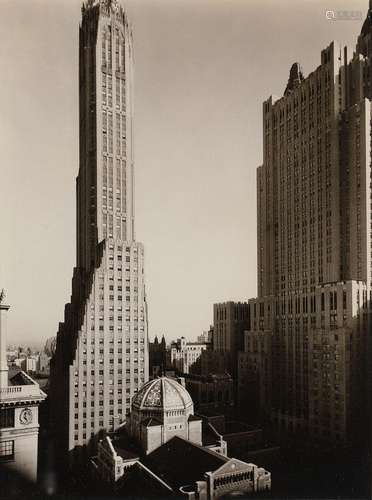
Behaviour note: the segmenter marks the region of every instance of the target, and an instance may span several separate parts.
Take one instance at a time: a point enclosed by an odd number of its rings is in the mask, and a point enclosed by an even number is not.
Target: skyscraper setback
[[[246,333],[245,348],[239,359],[239,387],[244,387],[244,377],[256,373],[257,392],[262,412],[281,433],[305,436],[313,441],[343,445],[362,441],[367,430],[366,412],[359,411],[362,406],[367,409],[370,345],[370,334],[372,241],[371,236],[372,187],[371,179],[372,15],[372,2],[358,40],[356,50],[350,57],[346,47],[341,49],[334,41],[321,53],[321,64],[305,78],[298,63],[293,64],[284,94],[281,98],[270,97],[263,105],[263,164],[257,169],[258,298],[250,300],[250,330]]]
[[[135,240],[134,195],[133,108],[133,49],[132,32],[126,14],[116,0],[88,0],[83,4],[79,43],[79,108],[80,142],[79,171],[76,182],[77,212],[77,263],[73,273],[71,302],[65,306],[64,322],[59,324],[56,351],[52,364],[51,390],[52,408],[60,450],[67,452],[89,444],[101,429],[113,430],[123,421],[130,408],[131,397],[148,378],[147,310],[144,277],[144,246]]]

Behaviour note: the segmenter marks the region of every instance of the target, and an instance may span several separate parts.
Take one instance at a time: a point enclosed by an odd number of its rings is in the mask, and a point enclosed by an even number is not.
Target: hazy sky
[[[320,64],[320,51],[334,39],[353,48],[362,21],[331,21],[326,19],[325,10],[359,10],[365,17],[368,0],[127,0],[125,4],[134,28],[135,70],[136,238],[145,244],[150,337],[164,332],[168,340],[182,335],[193,339],[212,322],[212,306],[214,302],[246,299],[256,295],[256,208],[255,171],[262,159],[261,104],[270,94],[283,95],[291,63],[299,60],[306,75]],[[0,144],[1,148],[0,179],[1,246],[0,285],[6,288],[11,309],[9,315],[9,341],[34,342],[55,335],[71,292],[72,269],[75,264],[75,179],[78,169],[78,30],[81,2],[77,0],[0,0]]]

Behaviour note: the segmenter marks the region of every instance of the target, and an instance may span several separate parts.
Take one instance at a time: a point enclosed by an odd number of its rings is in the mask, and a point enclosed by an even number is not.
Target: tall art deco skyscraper
[[[144,251],[142,243],[135,242],[134,193],[133,108],[133,45],[131,28],[125,13],[116,0],[88,0],[82,6],[82,21],[80,26],[79,75],[80,165],[76,183],[77,209],[77,263],[73,273],[71,302],[65,306],[64,322],[59,325],[55,357],[52,363],[51,402],[57,436],[58,449],[67,452],[90,444],[102,429],[113,430],[123,421],[130,408],[131,397],[148,378],[147,314],[144,277]]]
[[[358,39],[356,49],[351,55],[334,42],[322,51],[320,65],[305,78],[297,62],[292,66],[284,95],[279,98],[271,97],[263,103],[263,164],[257,170],[258,230],[258,298],[250,300],[250,330],[245,337],[245,352],[239,356],[239,388],[244,391],[245,376],[256,382],[257,395],[262,412],[282,435],[300,435],[311,442],[346,445],[366,440],[369,395],[372,277],[372,217],[371,121],[372,75],[372,3]]]

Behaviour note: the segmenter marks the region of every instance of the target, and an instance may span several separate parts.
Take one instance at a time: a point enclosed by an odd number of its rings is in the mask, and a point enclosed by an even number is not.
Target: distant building
[[[184,374],[186,388],[191,395],[196,408],[200,411],[207,409],[211,409],[222,408],[226,406],[233,406],[234,402],[234,385],[232,377],[226,373],[224,374],[212,374],[205,376],[193,374]]]
[[[39,431],[38,416],[38,406],[47,396],[40,390],[39,385],[35,382],[25,373],[16,368],[8,368],[6,356],[6,315],[10,306],[0,303],[0,466],[5,465],[9,469],[17,473],[23,478],[33,481],[37,480],[38,446],[38,435]]]
[[[212,345],[213,337],[213,328],[212,325],[208,331],[203,331],[203,333],[197,337],[197,342],[199,343],[203,343]]]
[[[244,343],[244,332],[247,328],[249,324],[249,314],[250,312],[248,303],[229,302],[214,304],[213,313],[214,320],[213,331],[213,350],[220,353],[230,353],[230,367],[226,366],[224,371],[230,372],[236,384],[237,377],[237,366],[238,352],[243,349]]]
[[[16,348],[7,346],[9,347],[8,348],[6,352],[6,354],[8,361],[14,361],[12,360],[18,357],[18,350]]]
[[[213,349],[216,351],[225,351],[230,352],[236,355],[238,351],[243,349],[244,341],[244,331],[246,330],[249,323],[249,308],[248,303],[238,303],[230,301],[224,303],[214,304],[213,313],[214,320],[213,339]]]
[[[49,375],[50,371],[50,363],[51,357],[44,352],[41,352],[38,358],[37,367],[36,367],[38,374],[45,375]]]
[[[150,377],[162,376],[165,372],[167,359],[166,344],[164,336],[162,336],[161,342],[158,341],[158,337],[156,335],[154,341],[149,343],[149,373]]]
[[[45,344],[44,349],[45,354],[46,354],[50,357],[52,357],[54,355],[56,347],[56,338],[55,336],[53,337],[48,338]]]
[[[176,341],[171,343],[170,350],[170,366],[177,370],[178,372],[183,373],[189,373],[192,368],[197,362],[201,355],[203,351],[209,349],[210,345],[209,343],[190,342],[186,341],[185,337],[182,337]]]
[[[35,373],[37,370],[37,366],[38,360],[36,356],[28,356],[24,358],[23,357],[21,364],[21,368],[27,373]]]
[[[21,368],[23,360],[25,359],[23,358],[16,358],[14,359],[13,359],[11,364],[19,367],[20,368]]]
[[[147,497],[149,487],[161,497],[176,496],[183,498],[212,500],[233,492],[250,493],[271,489],[271,476],[269,472],[254,465],[226,456],[226,444],[219,433],[208,422],[209,432],[208,436],[203,435],[202,418],[194,416],[192,399],[186,390],[173,379],[163,377],[151,381],[144,385],[133,400],[132,412],[125,427],[113,436],[107,436],[98,444],[98,453],[92,462],[97,475],[119,493],[131,497]]]

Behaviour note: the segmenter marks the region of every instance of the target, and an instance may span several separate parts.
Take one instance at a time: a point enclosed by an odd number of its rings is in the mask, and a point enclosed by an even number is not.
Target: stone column
[[[9,305],[1,304],[0,302],[0,389],[8,386],[8,367],[6,355],[7,347],[7,327],[6,323],[7,319],[7,313],[10,307]]]

